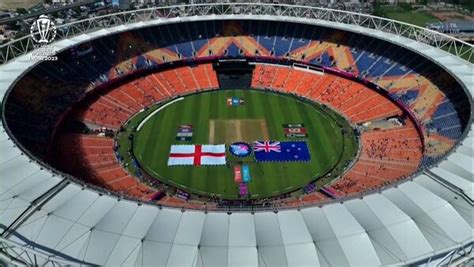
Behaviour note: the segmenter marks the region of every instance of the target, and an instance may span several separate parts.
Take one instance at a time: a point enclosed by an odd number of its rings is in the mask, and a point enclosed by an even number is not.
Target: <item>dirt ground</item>
[[[220,120],[210,120],[209,135],[209,143],[212,144],[222,144],[220,143],[228,144],[239,141],[249,141],[247,142],[258,140],[268,140],[269,137],[266,122],[264,119],[224,119]]]

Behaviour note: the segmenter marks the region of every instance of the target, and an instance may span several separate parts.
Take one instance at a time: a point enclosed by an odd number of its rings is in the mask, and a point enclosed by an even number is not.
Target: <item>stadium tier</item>
[[[209,62],[192,67],[186,66],[146,75],[131,82],[120,85],[87,101],[73,113],[74,121],[79,121],[92,128],[105,128],[117,130],[134,114],[153,103],[178,95],[188,94],[197,91],[218,89],[217,75]],[[332,74],[320,74],[286,66],[258,64],[253,75],[251,87],[261,89],[273,89],[287,93],[300,94],[310,99],[333,107],[353,123],[360,124],[402,115],[403,111],[387,98],[363,85]],[[355,193],[376,188],[409,176],[418,169],[422,158],[422,142],[414,124],[408,121],[405,126],[384,130],[369,130],[362,132],[361,137],[363,151],[352,169],[333,185],[340,195]],[[75,135],[65,134],[55,145],[54,155],[58,155],[58,166],[79,177],[84,177],[87,181],[101,185],[118,192],[124,193],[139,186],[146,187],[146,185],[138,185],[121,167],[118,161],[114,159],[113,142],[112,138],[102,137],[94,137],[99,140],[103,139],[108,144],[103,147],[89,144],[83,140],[90,140],[90,134]],[[131,194],[143,200],[148,200],[151,188],[139,194]],[[70,162],[66,155],[75,155],[79,161]],[[326,199],[319,191],[313,194],[320,196],[317,200]],[[311,204],[306,196],[303,204]],[[287,202],[294,204],[296,200],[292,199]]]
[[[465,114],[470,110],[466,99],[452,92],[461,90],[460,85],[445,71],[420,55],[380,40],[343,31],[320,27],[279,22],[275,27],[264,21],[205,21],[191,24],[173,24],[116,34],[85,43],[61,53],[57,62],[45,62],[37,66],[20,79],[7,98],[5,112],[7,122],[11,130],[22,144],[41,158],[53,157],[58,153],[63,156],[73,151],[81,157],[82,167],[92,176],[83,179],[101,184],[112,190],[123,193],[129,188],[142,187],[148,189],[134,190],[133,195],[146,200],[151,189],[128,176],[116,161],[99,170],[90,161],[102,153],[67,146],[62,143],[78,143],[68,136],[56,143],[58,129],[67,112],[73,113],[76,120],[93,129],[104,128],[116,131],[134,114],[155,103],[198,91],[219,89],[219,81],[211,63],[218,59],[246,58],[257,63],[252,75],[251,88],[274,90],[301,96],[332,107],[354,124],[362,124],[409,114],[415,121],[406,120],[406,125],[396,129],[362,131],[361,139],[362,152],[352,168],[331,186],[342,195],[372,189],[406,177],[433,163],[453,148],[466,125]],[[294,66],[291,62],[326,68],[327,72],[308,71]],[[82,172],[76,167],[59,164],[58,167],[76,175]],[[50,146],[62,147],[60,151]],[[109,155],[113,146],[108,146]],[[289,26],[295,30],[286,31]]]
[[[155,75],[146,79],[163,90],[166,97],[183,93],[189,90],[203,87],[217,88],[217,80],[205,80],[203,76],[209,76],[209,69],[203,70],[199,68],[189,75],[188,68],[179,73],[174,70],[162,72],[158,70],[166,65],[221,58],[240,58],[245,57],[271,61],[298,62],[326,67],[347,72],[362,80],[372,83],[388,93],[389,97],[405,105],[422,125],[424,137],[428,150],[424,158],[424,165],[432,165],[454,146],[467,122],[465,114],[470,112],[465,98],[455,92],[462,90],[457,81],[443,69],[415,53],[380,40],[347,32],[314,26],[310,31],[307,25],[291,25],[295,30],[287,32],[288,24],[281,22],[271,28],[266,21],[206,21],[198,23],[160,26],[113,35],[83,44],[80,48],[72,48],[59,54],[59,62],[45,62],[37,66],[18,82],[7,103],[7,120],[11,116],[13,122],[11,128],[26,145],[43,157],[48,153],[45,149],[53,133],[55,124],[66,109],[94,88],[111,86],[109,84],[132,73],[151,71],[157,71]],[[280,89],[288,79],[293,87],[297,93],[305,96],[314,91],[328,89],[311,82],[309,75],[298,84],[293,84],[299,76],[291,71],[287,73],[276,67],[279,73],[273,74],[270,66],[262,71],[259,67],[254,75],[263,76],[253,84],[262,87]],[[38,119],[43,120],[39,129],[33,129],[39,134],[24,136],[24,130],[33,128]],[[343,78],[329,89],[342,94],[341,88],[348,87]],[[132,92],[137,80],[126,85]],[[326,91],[326,98],[333,97],[331,91]],[[146,96],[152,101],[160,99],[154,96]],[[33,105],[37,111],[33,113],[28,109]],[[21,116],[23,121],[14,120],[15,116]],[[181,81],[178,77],[192,80]],[[185,82],[190,88],[183,88]],[[53,91],[46,88],[58,88]],[[159,83],[153,81],[158,78]]]
[[[472,103],[469,85],[449,68],[429,57],[426,53],[410,49],[386,38],[324,23],[299,23],[295,21],[229,17],[214,19],[200,15],[189,21],[169,12],[169,23],[157,23],[95,36],[65,45],[57,50],[57,61],[42,61],[18,72],[14,80],[0,81],[0,88],[4,91],[0,146],[8,152],[0,161],[1,171],[11,172],[0,191],[6,201],[0,201],[1,242],[11,242],[12,247],[31,239],[45,248],[41,253],[55,255],[68,264],[190,266],[265,266],[290,265],[367,266],[416,263],[473,242],[463,236],[472,229],[472,172],[466,166],[472,163]],[[56,240],[44,239],[53,229],[50,220],[65,220],[69,226],[56,229],[63,236]],[[16,61],[0,66],[2,73],[17,72]],[[443,52],[444,57],[468,65],[461,70],[472,70],[472,64]],[[214,236],[228,236],[222,245]],[[266,176],[274,180],[271,186],[262,178]],[[34,168],[25,163],[34,158]],[[168,177],[171,172],[179,178]]]

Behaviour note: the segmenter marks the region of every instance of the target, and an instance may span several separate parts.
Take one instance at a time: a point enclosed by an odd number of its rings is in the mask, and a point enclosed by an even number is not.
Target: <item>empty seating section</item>
[[[113,149],[113,140],[109,138],[80,134],[68,134],[62,135],[57,145],[61,146],[57,159],[61,165],[77,173],[82,175],[85,179],[94,184],[99,184],[113,191],[132,196],[145,200],[154,191],[149,188],[124,171],[122,167],[116,160]],[[76,160],[70,160],[72,156]]]
[[[307,76],[309,76],[307,72],[299,71],[294,71],[292,68],[289,72],[289,73],[286,85],[287,88],[294,88],[294,92],[298,93],[296,94],[300,94],[302,93],[298,92],[298,88],[300,88],[299,84],[300,85],[302,81],[307,79]]]
[[[46,76],[43,76],[39,73],[28,73],[15,85],[25,90],[12,90],[8,97],[8,101],[5,101],[5,116],[10,129],[24,146],[41,158],[46,158],[48,151],[48,147],[52,132],[54,131],[56,124],[64,111],[71,106],[77,98],[85,92],[77,88],[77,84],[69,84],[52,78],[49,73],[42,73]]]
[[[359,158],[354,165],[343,177],[332,184],[333,188],[345,194],[357,193],[363,190],[376,188],[407,177],[417,171],[423,156],[422,145],[417,131],[411,123],[408,123],[404,126],[396,129],[371,131],[362,133],[361,138],[362,148]]]
[[[277,203],[281,206],[283,206],[287,208],[292,207],[296,207],[314,204],[317,203],[321,203],[319,202],[330,200],[330,198],[322,193],[318,191],[314,191],[316,192],[309,193],[302,196],[298,198],[291,198],[284,200],[281,201],[281,203]]]
[[[435,148],[437,155],[432,155],[425,161],[426,163],[433,162],[447,153],[454,145],[454,141],[460,138],[462,134],[462,125],[459,114],[454,105],[461,106],[463,105],[457,102],[463,101],[456,97],[447,97],[444,92],[439,89],[436,78],[425,76],[418,74],[411,74],[400,77],[390,77],[380,79],[377,83],[383,87],[389,87],[389,91],[393,97],[404,103],[412,112],[425,129],[425,139],[427,143],[431,143]],[[437,142],[430,142],[434,135],[439,135],[446,138],[436,138]],[[437,71],[429,68],[432,72]],[[444,76],[440,73],[439,76]],[[456,88],[456,85],[451,86]],[[463,90],[459,87],[458,90]]]
[[[77,113],[77,119],[83,121],[84,123],[99,126],[101,126],[112,129],[118,129],[122,122],[126,121],[128,117],[132,115],[133,111],[129,109],[126,105],[113,98],[110,96],[100,96],[93,105],[80,110]]]
[[[199,90],[204,90],[218,88],[218,84],[217,77],[210,64],[203,64],[195,67],[183,67],[172,69],[149,75],[128,83],[123,84],[109,91],[102,93],[89,104],[77,112],[76,118],[85,123],[94,126],[98,126],[116,130],[132,115],[145,107],[173,96],[190,93]]]
[[[426,126],[439,134],[451,139],[455,140],[459,138],[462,134],[461,123],[457,113],[452,103],[446,99],[437,105],[436,110],[430,120],[426,121]]]
[[[306,96],[312,92],[313,88],[317,87],[322,81],[323,83],[323,77],[319,75],[313,75],[312,73],[306,72],[305,72],[302,78],[295,88],[295,93],[301,95]]]
[[[374,91],[358,83],[330,74],[321,74],[284,66],[257,64],[251,84],[254,88],[268,89],[269,88],[290,93],[294,93],[331,106],[342,113],[354,123],[359,123],[371,121],[401,114],[402,112],[397,106],[385,97]]]

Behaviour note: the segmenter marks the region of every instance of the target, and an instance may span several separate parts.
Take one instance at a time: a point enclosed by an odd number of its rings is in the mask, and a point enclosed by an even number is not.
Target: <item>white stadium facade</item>
[[[14,142],[2,121],[0,132],[0,246],[2,260],[11,264],[46,265],[93,265],[122,266],[140,265],[159,266],[357,266],[444,264],[472,255],[474,218],[473,153],[472,108],[471,117],[461,140],[451,152],[433,168],[421,171],[411,178],[359,196],[339,199],[316,206],[295,209],[241,210],[210,211],[174,208],[139,202],[109,193],[52,170],[40,160],[33,158]],[[233,19],[246,20],[284,21],[317,25],[344,30],[381,39],[416,52],[442,67],[458,80],[469,97],[474,94],[474,65],[458,56],[467,54],[474,58],[474,46],[433,31],[386,19],[348,12],[313,7],[285,5],[228,3],[224,4],[172,6],[132,11],[97,17],[59,27],[57,39],[50,45],[57,53],[81,43],[115,33],[156,25],[188,21]],[[5,45],[8,54],[2,54],[0,69],[0,93],[3,97],[16,81],[36,63],[30,60],[31,38],[27,36]],[[454,44],[462,44],[464,49],[458,51]],[[444,51],[448,46],[453,53]]]

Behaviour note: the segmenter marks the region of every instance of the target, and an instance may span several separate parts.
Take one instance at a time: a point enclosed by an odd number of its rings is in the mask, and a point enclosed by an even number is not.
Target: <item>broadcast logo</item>
[[[36,44],[35,48],[32,52],[30,59],[34,61],[56,61],[57,59],[52,48],[52,47],[45,46],[54,41],[56,36],[57,32],[54,22],[45,15],[41,15],[37,20],[32,23],[30,30],[31,37]]]
[[[54,22],[51,20],[45,15],[41,15],[36,21],[34,21],[30,28],[30,32],[32,37],[35,42],[40,44],[41,45],[48,44],[52,42],[55,38],[56,36],[56,28]]]

